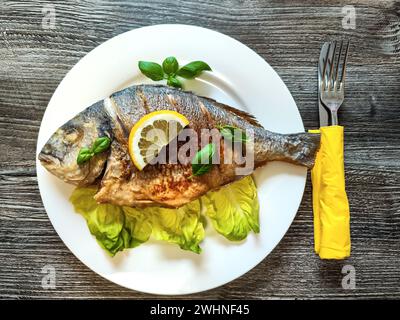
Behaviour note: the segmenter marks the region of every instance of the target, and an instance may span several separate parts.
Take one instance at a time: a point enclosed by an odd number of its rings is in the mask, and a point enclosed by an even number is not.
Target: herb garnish
[[[163,61],[162,66],[158,63],[146,61],[139,61],[138,66],[141,72],[147,77],[154,81],[167,80],[167,85],[178,88],[182,88],[182,82],[178,77],[189,79],[193,79],[200,75],[202,71],[212,71],[209,65],[202,61],[195,61],[191,62],[180,68],[179,67],[179,63],[175,57],[171,56],[172,57],[168,57]]]
[[[187,79],[192,79],[200,75],[202,71],[212,71],[209,65],[202,61],[194,61],[184,66],[177,71],[177,75]]]
[[[208,144],[196,153],[192,161],[192,176],[199,176],[204,174],[210,171],[212,167],[212,160],[214,155],[216,151],[216,145],[213,143]],[[243,130],[234,126],[230,125],[218,125],[217,127],[224,139],[228,139],[233,142],[237,142],[246,143],[249,139]]]
[[[217,127],[224,138],[232,141],[233,142],[247,142],[248,138],[245,132],[239,128],[229,125],[219,125]]]
[[[111,141],[111,139],[105,136],[96,139],[91,148],[84,147],[80,149],[79,154],[78,152],[77,163],[78,165],[82,164],[90,160],[93,156],[102,152],[108,149],[110,145]]]
[[[216,151],[216,146],[214,143],[210,143],[205,146],[195,154],[194,158],[192,160],[192,176],[199,176],[204,174],[210,171],[212,167],[212,160],[214,155]]]

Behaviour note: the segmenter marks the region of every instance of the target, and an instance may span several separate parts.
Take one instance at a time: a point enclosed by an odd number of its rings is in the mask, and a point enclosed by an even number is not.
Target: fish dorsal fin
[[[210,101],[214,104],[215,104],[219,107],[229,112],[233,113],[249,122],[251,124],[258,127],[263,127],[253,115],[245,111],[240,110],[235,108],[216,101],[216,100],[206,97],[201,97],[203,98]]]
[[[240,110],[235,108],[219,102],[211,98],[202,96],[197,96],[195,93],[191,91],[186,91],[183,93],[191,94],[196,96],[201,99],[207,100],[208,101],[217,106],[242,118],[248,122],[252,125],[263,128],[263,127],[253,115],[245,111]],[[167,87],[164,85],[157,85],[151,84],[153,85],[140,85],[140,87],[153,87],[167,88],[172,91],[176,91],[177,92],[182,93],[182,91],[178,89],[169,87]]]
[[[253,115],[245,111],[240,110],[229,106],[227,105],[221,104],[221,107],[228,111],[229,111],[243,118],[251,124],[258,127],[263,127]]]

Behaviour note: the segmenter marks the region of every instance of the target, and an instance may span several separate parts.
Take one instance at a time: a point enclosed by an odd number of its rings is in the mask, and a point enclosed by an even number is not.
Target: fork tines
[[[328,49],[324,60],[323,71],[322,73],[323,77],[322,90],[334,91],[339,90],[344,83],[345,79],[345,75],[349,44],[351,42],[347,41],[345,44],[343,40],[340,41],[339,50],[337,50],[337,41],[329,42],[328,45]],[[338,77],[340,73],[340,79]]]

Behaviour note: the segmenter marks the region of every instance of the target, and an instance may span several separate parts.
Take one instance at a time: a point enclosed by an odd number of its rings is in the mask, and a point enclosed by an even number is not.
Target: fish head
[[[68,183],[80,186],[84,186],[92,184],[102,174],[109,152],[103,152],[95,155],[88,161],[82,164],[77,164],[77,158],[79,153],[82,148],[90,148],[96,139],[100,137],[107,136],[111,138],[110,130],[108,126],[108,122],[101,118],[101,113],[96,114],[93,110],[85,110],[56,130],[43,147],[38,157],[42,165],[51,173]]]

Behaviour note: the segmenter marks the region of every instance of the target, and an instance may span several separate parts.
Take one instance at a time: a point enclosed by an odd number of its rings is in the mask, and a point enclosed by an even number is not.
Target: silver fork
[[[338,125],[338,118],[337,113],[344,100],[344,91],[346,67],[349,45],[349,40],[346,45],[341,40],[338,54],[336,54],[337,42],[335,41],[328,43],[328,48],[324,62],[322,77],[321,92],[320,97],[322,104],[331,112],[331,125]],[[344,46],[345,46],[344,58],[342,60],[342,53]],[[339,74],[339,70],[341,70],[341,75],[338,79]]]

